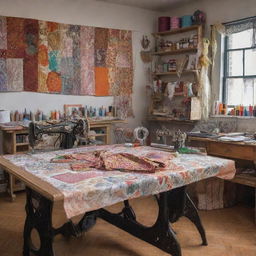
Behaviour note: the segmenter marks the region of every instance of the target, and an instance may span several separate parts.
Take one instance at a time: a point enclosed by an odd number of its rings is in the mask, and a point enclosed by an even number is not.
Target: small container
[[[163,66],[163,72],[168,72],[168,63],[164,63]]]
[[[170,20],[171,25],[171,29],[176,29],[180,28],[180,18],[176,16],[172,17],[171,18],[171,22]]]
[[[171,72],[176,71],[176,59],[170,59],[168,63],[168,71]]]
[[[170,29],[170,17],[166,16],[164,17],[159,17],[158,20],[158,31],[160,32],[169,31]]]
[[[184,15],[186,16],[182,16],[181,19],[181,26],[182,28],[192,26],[192,16],[190,15]]]

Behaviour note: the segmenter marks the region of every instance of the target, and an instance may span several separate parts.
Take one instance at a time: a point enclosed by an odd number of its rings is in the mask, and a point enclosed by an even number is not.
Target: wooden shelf
[[[106,134],[97,134],[93,135],[88,136],[90,137],[103,137],[108,135]]]
[[[152,55],[173,55],[185,53],[191,52],[195,52],[199,49],[197,48],[182,48],[184,49],[170,50],[166,51],[162,51],[152,52]]]
[[[173,96],[184,96],[184,92],[177,92],[173,94],[175,95]]]
[[[160,76],[176,75],[177,75],[177,72],[175,71],[171,71],[173,72],[160,72],[152,73],[153,75]],[[197,70],[185,70],[183,71],[182,71],[181,75],[184,74],[195,73],[199,71]]]
[[[182,33],[190,31],[197,30],[202,26],[200,25],[195,25],[191,26],[177,29],[173,29],[169,31],[160,32],[154,33],[152,33],[152,35],[157,36],[166,36],[176,34]]]
[[[16,146],[28,146],[30,144],[27,142],[23,142],[25,143],[16,143]]]
[[[244,185],[245,185],[256,188],[256,176],[255,176],[248,174],[238,174],[230,181],[237,183]]]
[[[158,121],[173,122],[178,122],[191,123],[191,124],[197,121],[197,120],[181,119],[177,119],[169,117],[157,116],[151,115],[153,116],[148,116],[147,120],[148,119],[150,121]]]

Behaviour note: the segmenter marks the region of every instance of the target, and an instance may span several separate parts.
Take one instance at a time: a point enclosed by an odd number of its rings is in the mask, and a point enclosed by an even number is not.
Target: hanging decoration
[[[151,41],[149,40],[147,35],[143,35],[141,42],[141,45],[143,49],[140,53],[141,58],[144,63],[150,63],[152,60],[152,54],[149,49]]]
[[[200,93],[199,95],[201,103],[202,115],[202,119],[204,120],[208,119],[209,115],[209,110],[210,90],[210,83],[208,75],[208,70],[210,63],[211,65],[211,60],[209,59],[208,54],[210,42],[207,38],[203,38],[203,45],[202,54],[199,59],[199,63],[201,67],[201,70],[199,76],[199,81]]]
[[[217,52],[218,45],[217,42],[217,33],[224,34],[225,34],[225,26],[223,24],[219,23],[212,25],[211,34],[211,48],[212,64],[212,68],[214,67],[215,63],[215,59]]]

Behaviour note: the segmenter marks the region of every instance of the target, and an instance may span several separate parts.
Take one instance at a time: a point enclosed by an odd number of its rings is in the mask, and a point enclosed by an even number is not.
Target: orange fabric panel
[[[38,50],[38,61],[39,65],[41,65],[45,67],[49,65],[48,58],[48,51],[47,46],[43,45],[39,45]]]
[[[98,96],[109,96],[109,89],[108,72],[108,68],[104,67],[95,67],[95,95]]]
[[[48,33],[49,32],[53,32],[57,30],[58,30],[59,26],[59,23],[53,22],[47,22]]]
[[[59,92],[60,94],[61,90],[61,78],[59,74],[55,72],[49,72],[48,74],[47,81],[47,85],[49,92],[57,93]]]

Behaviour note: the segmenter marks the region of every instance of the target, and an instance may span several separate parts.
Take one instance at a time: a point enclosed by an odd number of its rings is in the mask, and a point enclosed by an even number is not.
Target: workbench
[[[232,159],[237,160],[245,160],[254,162],[255,165],[256,161],[256,144],[251,144],[244,142],[235,142],[216,140],[218,139],[194,137],[190,136],[189,135],[188,140],[192,146],[196,146],[205,147],[209,155]],[[237,174],[231,181],[240,184],[248,186],[255,188],[255,224],[256,222],[256,177],[248,174]]]
[[[23,181],[27,186],[26,218],[24,229],[24,241],[23,256],[28,256],[32,253],[38,256],[54,256],[53,241],[55,236],[61,234],[66,237],[73,236],[79,236],[93,226],[98,218],[102,219],[140,239],[149,243],[174,256],[181,256],[181,248],[176,236],[170,224],[176,222],[180,217],[185,216],[194,224],[200,233],[203,245],[207,245],[205,232],[196,208],[186,192],[186,185],[215,176],[225,179],[231,179],[235,173],[234,161],[203,155],[179,155],[170,159],[166,168],[153,173],[148,173],[113,170],[107,171],[96,169],[74,172],[66,162],[53,163],[51,159],[57,159],[64,154],[81,154],[98,151],[108,152],[124,152],[137,153],[137,155],[164,155],[161,151],[149,147],[127,148],[120,145],[108,145],[106,146],[94,146],[58,151],[34,154],[6,155],[0,157],[0,166],[5,170]],[[129,203],[129,199],[136,198],[154,194],[159,207],[158,217],[153,227],[146,227],[139,223],[133,210]],[[69,221],[59,228],[52,228],[52,210],[55,203],[62,204]],[[119,213],[112,213],[103,208],[124,201],[124,209]],[[34,247],[31,234],[34,229],[39,233],[40,241],[40,247]],[[72,222],[71,218],[84,213],[83,219],[76,224]]]

